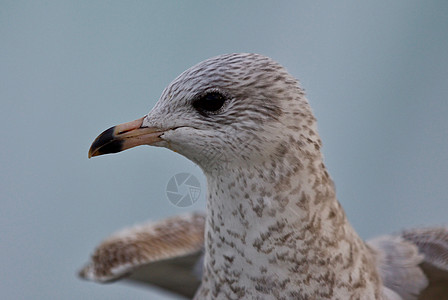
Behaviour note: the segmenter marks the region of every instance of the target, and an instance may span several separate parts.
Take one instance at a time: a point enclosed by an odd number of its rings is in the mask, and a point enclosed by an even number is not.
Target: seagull
[[[188,298],[201,299],[362,299],[407,300],[448,299],[448,231],[446,227],[418,228],[363,241],[350,224],[336,196],[334,184],[324,164],[316,121],[300,83],[278,63],[262,54],[235,53],[217,56],[203,61],[180,74],[163,92],[155,107],[142,118],[109,128],[96,138],[89,151],[89,157],[118,152],[140,145],[149,145],[168,148],[188,158],[201,168],[207,179],[207,212],[182,215],[125,229],[109,237],[97,247],[89,262],[80,272],[81,278],[106,283],[126,276],[133,281],[150,283]]]

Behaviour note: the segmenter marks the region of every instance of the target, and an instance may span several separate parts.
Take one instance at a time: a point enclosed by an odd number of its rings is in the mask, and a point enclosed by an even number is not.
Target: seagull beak
[[[150,145],[162,140],[160,137],[165,131],[154,127],[142,127],[144,118],[139,119],[126,123],[121,124],[110,128],[101,133],[93,142],[89,150],[88,157],[92,157],[110,153],[116,153],[140,145]]]

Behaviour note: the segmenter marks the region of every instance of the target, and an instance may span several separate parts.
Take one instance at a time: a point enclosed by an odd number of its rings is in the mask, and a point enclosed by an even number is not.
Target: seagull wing
[[[151,284],[192,299],[200,284],[201,274],[201,260],[204,241],[204,233],[205,215],[200,213],[194,213],[186,215],[177,216],[153,223],[149,223],[128,228],[114,234],[101,243],[96,249],[87,265],[78,274],[85,279],[103,283],[125,278],[134,282]]]
[[[384,286],[388,289],[400,295],[403,300],[428,300],[433,299],[448,300],[448,228],[430,228],[428,229],[416,229],[406,231],[399,235],[382,236],[369,241],[367,243],[375,253],[377,260],[377,264]]]
[[[422,262],[420,265],[428,280],[428,285],[420,294],[418,298],[420,300],[428,300],[433,299],[448,300],[448,228],[440,227],[436,228],[417,229],[405,231],[402,235],[404,239],[412,243],[417,246],[419,251],[424,257]]]

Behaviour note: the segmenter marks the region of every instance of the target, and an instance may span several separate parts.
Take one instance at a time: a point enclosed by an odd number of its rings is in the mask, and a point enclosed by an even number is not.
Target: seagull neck
[[[207,177],[208,183],[208,210],[205,237],[204,281],[201,293],[210,292],[216,297],[221,292],[233,294],[238,292],[243,293],[238,287],[242,280],[246,288],[251,286],[251,296],[262,296],[264,291],[277,289],[283,295],[291,285],[291,293],[300,285],[302,289],[300,295],[316,295],[321,292],[332,293],[331,288],[336,292],[345,287],[337,287],[339,278],[350,275],[354,284],[359,284],[359,289],[375,289],[380,283],[374,267],[370,268],[373,263],[373,256],[348,222],[344,212],[336,198],[334,186],[321,159],[314,159],[300,161],[277,161],[259,166],[229,168]],[[320,291],[320,284],[306,285],[306,281],[314,280],[318,282],[323,278],[334,283]],[[334,264],[330,269],[327,264]]]

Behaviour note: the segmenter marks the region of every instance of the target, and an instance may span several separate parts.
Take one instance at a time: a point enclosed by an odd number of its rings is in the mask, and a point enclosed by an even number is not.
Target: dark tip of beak
[[[106,130],[98,136],[92,144],[89,150],[89,158],[100,155],[121,152],[123,144],[123,140],[117,139],[114,133],[115,129],[115,126]]]

